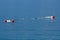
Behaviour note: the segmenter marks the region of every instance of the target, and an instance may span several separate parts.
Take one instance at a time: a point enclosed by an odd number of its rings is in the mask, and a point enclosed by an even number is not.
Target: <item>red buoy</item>
[[[5,23],[7,23],[7,20],[4,20]]]
[[[12,19],[12,23],[14,23],[14,19]]]
[[[51,16],[51,20],[54,20],[55,18],[55,16]]]

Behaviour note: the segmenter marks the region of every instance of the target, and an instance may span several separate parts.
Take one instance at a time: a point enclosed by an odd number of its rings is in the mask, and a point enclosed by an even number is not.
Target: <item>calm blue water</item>
[[[60,0],[0,0],[0,40],[60,40]],[[45,19],[39,20],[33,20],[32,22],[31,18],[35,18],[38,17],[36,18],[46,16],[50,16],[53,15],[55,16],[55,18],[54,22],[51,22],[51,20],[43,20]],[[6,19],[15,19],[15,23],[14,24],[10,23],[4,23],[3,20]],[[25,20],[21,21],[23,20],[19,20],[20,18],[25,18]]]

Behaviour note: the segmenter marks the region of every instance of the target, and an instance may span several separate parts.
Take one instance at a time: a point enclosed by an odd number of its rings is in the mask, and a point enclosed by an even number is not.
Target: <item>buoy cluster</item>
[[[12,20],[4,20],[3,22],[7,23],[10,22],[14,23],[15,22],[13,18]]]
[[[11,20],[9,19],[2,21],[6,23],[12,22],[10,23],[13,23],[16,21],[13,19]],[[46,16],[43,18],[54,20],[55,18],[55,16]],[[37,19],[39,18],[35,18],[33,19]]]

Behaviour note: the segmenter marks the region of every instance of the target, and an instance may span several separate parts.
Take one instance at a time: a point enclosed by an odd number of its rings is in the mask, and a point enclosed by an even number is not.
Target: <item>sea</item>
[[[0,40],[60,40],[60,0],[0,0]],[[53,20],[42,18],[44,19],[37,19],[45,16],[55,16],[54,21],[51,21]],[[14,23],[10,22],[11,23],[5,23],[4,20],[11,20],[14,19]]]

